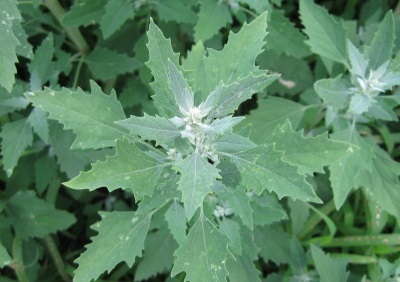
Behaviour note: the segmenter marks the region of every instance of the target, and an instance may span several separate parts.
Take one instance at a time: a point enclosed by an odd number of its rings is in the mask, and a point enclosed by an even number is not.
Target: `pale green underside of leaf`
[[[250,115],[240,124],[244,126],[252,123],[252,127],[258,130],[252,130],[251,135],[251,140],[257,143],[264,143],[265,141],[277,125],[282,124],[288,119],[289,119],[294,129],[297,129],[306,111],[311,106],[305,106],[287,99],[276,97],[269,97],[267,100],[258,100],[258,108],[250,112]]]
[[[180,71],[179,60],[179,55],[173,52],[171,45],[171,40],[165,38],[161,30],[157,26],[151,18],[148,33],[147,31],[148,41],[147,48],[148,48],[150,60],[146,64],[151,71],[154,77],[154,81],[151,85],[156,94],[152,97],[157,108],[163,113],[165,113],[165,117],[169,118],[180,114],[179,109],[175,99],[175,96],[169,84],[169,59]]]
[[[32,145],[33,139],[33,135],[31,126],[27,119],[21,119],[21,120],[9,122],[3,125],[0,135],[2,140],[1,144],[1,148],[3,160],[3,166],[8,176],[12,176],[13,170],[17,164],[18,160],[26,148]]]
[[[0,3],[0,11],[2,11],[0,14],[0,38],[3,43],[0,49],[0,85],[4,87],[10,94],[15,82],[15,75],[17,71],[15,65],[18,61],[16,53],[16,49],[20,44],[20,43],[14,33],[13,28],[13,21],[20,21],[21,17],[20,13],[17,7],[17,2],[14,0],[2,0]]]
[[[169,58],[168,60],[168,84],[172,91],[177,105],[188,113],[193,107],[194,105],[194,94],[180,70],[176,66]]]
[[[241,78],[247,77],[251,72],[255,77],[267,71],[260,70],[255,65],[255,59],[260,54],[265,43],[264,39],[267,34],[266,30],[267,26],[267,13],[264,13],[249,24],[244,24],[240,31],[237,33],[230,32],[227,44],[224,46],[223,50],[219,51],[207,48],[208,56],[204,57],[204,62],[200,63],[194,70],[195,74],[192,80],[192,87],[195,92],[200,90],[200,101],[205,100],[208,95],[222,82],[224,85],[228,85]]]
[[[165,218],[168,223],[168,226],[171,231],[172,234],[174,239],[180,244],[183,242],[186,236],[186,217],[184,208],[183,208],[179,202],[179,201],[174,200],[169,208],[165,214]]]
[[[12,197],[8,202],[6,207],[7,213],[13,223],[13,226],[19,238],[24,239],[35,237],[42,238],[51,233],[68,228],[70,226],[76,221],[73,215],[63,210],[57,210],[49,203],[35,196],[32,191],[21,191]]]
[[[227,247],[229,241],[202,213],[199,218],[192,227],[184,241],[173,255],[177,258],[172,269],[171,276],[174,276],[181,272],[186,272],[185,281],[196,282],[209,282],[226,281],[226,277],[228,274],[225,264],[229,255]]]
[[[210,164],[205,158],[201,157],[198,153],[194,153],[183,160],[179,162],[175,163],[174,169],[180,172],[181,176],[178,182],[178,189],[182,191],[182,200],[185,209],[186,217],[190,220],[198,208],[201,206],[206,195],[212,192],[211,185],[216,178],[220,178],[217,168]]]
[[[104,8],[105,12],[103,16],[100,21],[100,28],[102,31],[104,38],[108,38],[115,32],[129,19],[133,19],[135,15],[135,10],[133,1],[127,0],[110,0]]]
[[[63,124],[65,129],[72,129],[77,136],[71,148],[76,149],[99,148],[115,146],[115,140],[125,137],[131,140],[137,140],[137,137],[128,134],[127,130],[113,123],[126,118],[121,105],[117,99],[115,93],[108,95],[104,94],[101,89],[95,82],[91,82],[91,94],[87,94],[80,89],[73,91],[65,88],[60,91],[55,91],[47,88],[43,91],[32,93],[30,92],[25,95],[35,106],[50,113],[48,118],[56,120]]]
[[[2,268],[7,265],[10,265],[12,263],[12,259],[8,253],[5,247],[0,243],[0,268]]]
[[[229,155],[232,159],[241,174],[241,183],[247,190],[251,190],[260,195],[265,190],[276,193],[280,199],[285,196],[304,201],[310,201],[320,203],[321,201],[316,195],[311,185],[305,181],[305,176],[298,173],[297,168],[282,160],[283,152],[275,151],[273,143],[272,145],[261,145],[255,148],[235,154]]]
[[[131,268],[136,257],[140,257],[144,248],[144,243],[150,224],[152,213],[140,215],[136,215],[135,212],[101,212],[102,220],[91,227],[98,232],[98,235],[92,238],[92,242],[86,246],[86,250],[75,262],[79,265],[75,272],[74,279],[75,282],[89,282],[98,278],[105,271],[110,272],[119,262],[125,262]]]
[[[394,23],[393,14],[391,10],[389,10],[380,24],[378,30],[377,30],[371,43],[365,50],[365,55],[368,60],[369,58],[369,67],[373,70],[377,69],[380,66],[387,61],[391,59],[392,55],[392,51],[394,46],[395,33],[394,32]]]
[[[66,13],[62,19],[63,25],[76,27],[81,26],[87,26],[93,24],[97,22],[101,19],[105,12],[104,7],[108,0],[89,0],[77,3]]]
[[[354,128],[346,128],[348,129],[332,134],[331,139],[342,141],[358,146],[361,150],[357,150],[336,162],[331,164],[329,168],[330,172],[330,181],[332,186],[335,205],[338,210],[342,206],[348,195],[351,190],[356,187],[355,179],[360,172],[364,171],[371,172],[371,161],[374,156],[372,151],[367,144],[359,135]]]
[[[87,172],[81,172],[78,176],[64,184],[68,187],[75,189],[86,189],[93,190],[102,187],[107,187],[110,192],[119,188],[133,190],[136,200],[140,199],[145,195],[152,196],[155,187],[162,170],[167,164],[159,162],[146,154],[135,145],[126,140],[118,140],[116,144],[116,155],[109,157],[103,162],[98,162],[92,165],[92,169]]]
[[[339,77],[333,78],[323,79],[319,80],[314,83],[314,88],[317,93],[326,104],[330,105],[337,111],[347,108],[349,104],[351,92],[341,76],[337,76]]]
[[[176,137],[180,136],[180,130],[173,124],[168,120],[162,117],[156,115],[155,117],[150,116],[145,113],[143,117],[130,116],[130,118],[120,121],[116,122],[116,124],[129,130],[136,135],[139,135],[142,139],[147,140],[154,140],[158,144],[166,144],[172,142]]]
[[[221,28],[232,22],[232,17],[227,4],[221,1],[207,0],[202,0],[200,10],[198,14],[199,18],[195,27],[194,28],[194,37],[196,42],[201,40],[203,42],[209,39],[213,36],[218,33]]]
[[[170,271],[173,265],[173,255],[174,251],[178,248],[178,244],[176,243],[166,227],[165,227],[154,233],[150,233],[146,238],[143,259],[139,263],[135,271],[135,281],[141,281],[152,277],[158,274]]]
[[[217,151],[229,153],[233,153],[247,150],[256,147],[256,145],[247,138],[237,134],[227,132],[215,141],[213,142],[217,147]]]
[[[303,135],[303,130],[295,132],[292,127],[288,119],[283,125],[279,126],[271,133],[270,138],[266,140],[266,143],[276,143],[275,148],[280,151],[284,151],[283,160],[299,167],[299,172],[311,175],[315,172],[324,173],[323,167],[336,163],[341,159],[350,155],[355,151],[359,149],[352,144],[329,139],[327,135],[328,133],[312,137],[306,138]]]
[[[309,38],[306,42],[311,48],[313,52],[337,62],[347,65],[346,38],[346,31],[342,22],[336,20],[322,7],[316,4],[311,0],[300,0],[300,15],[302,22],[305,27],[305,32]]]
[[[131,73],[143,65],[136,59],[120,53],[106,49],[107,48],[98,47],[85,58],[85,62],[95,78],[102,80],[112,79],[119,75],[127,73]]]
[[[335,259],[331,258],[328,254],[326,254],[319,248],[314,245],[311,245],[311,252],[315,265],[320,277],[320,282],[344,282],[348,280],[349,274],[346,270],[347,262],[339,259]]]

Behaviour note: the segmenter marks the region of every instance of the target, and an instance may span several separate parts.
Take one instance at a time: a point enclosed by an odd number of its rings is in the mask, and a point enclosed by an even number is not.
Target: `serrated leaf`
[[[369,46],[366,47],[365,51],[365,55],[369,60],[369,65],[372,70],[376,69],[387,61],[391,59],[395,36],[394,31],[394,23],[393,14],[391,10],[389,10],[380,24],[378,29],[375,34],[374,37]]]
[[[229,249],[239,256],[242,254],[241,238],[240,233],[240,228],[239,224],[235,221],[231,219],[227,218],[223,218],[220,222],[219,225],[219,229],[221,233],[225,234],[226,237],[231,241],[228,245]]]
[[[180,113],[178,105],[176,103],[175,96],[168,82],[169,80],[169,59],[179,69],[179,55],[173,52],[171,45],[171,40],[165,38],[162,32],[152,20],[150,20],[149,29],[147,33],[148,39],[147,47],[149,52],[150,59],[146,64],[151,71],[154,77],[154,81],[151,85],[156,94],[152,97],[156,106],[165,113],[167,118],[172,117]]]
[[[79,26],[87,26],[97,22],[101,19],[105,12],[104,8],[108,0],[87,0],[85,1],[77,3],[62,17],[62,24],[66,26],[78,27]]]
[[[135,16],[135,9],[133,1],[127,0],[111,0],[104,6],[105,12],[103,16],[100,21],[100,28],[103,34],[103,37],[106,38],[110,37],[114,32],[121,28],[122,25],[129,19],[133,19]]]
[[[1,97],[0,98],[0,116],[2,116],[8,113],[9,113],[26,108],[29,104],[29,101],[26,99],[21,97],[3,96]]]
[[[323,167],[328,165],[335,164],[341,159],[350,155],[355,151],[359,149],[358,148],[349,143],[342,142],[329,139],[327,133],[319,135],[313,137],[305,138],[302,130],[295,132],[292,127],[288,119],[284,124],[277,127],[266,141],[267,144],[276,142],[275,146],[276,150],[284,151],[283,160],[299,167],[299,172],[311,175],[315,172],[324,173]]]
[[[101,89],[93,80],[91,83],[91,94],[87,94],[80,89],[73,91],[65,88],[60,91],[55,91],[47,88],[43,91],[36,92],[36,93],[29,92],[25,95],[34,105],[50,113],[48,118],[57,120],[63,124],[65,129],[72,129],[77,134],[77,138],[72,145],[72,149],[100,148],[114,146],[115,144],[115,139],[120,139],[126,137],[131,140],[138,140],[133,136],[128,134],[126,129],[120,127],[113,122],[126,118],[121,105],[118,101],[114,92],[109,95],[104,94]],[[101,115],[98,114],[101,110]]]
[[[145,113],[143,117],[130,116],[130,118],[115,122],[116,124],[129,130],[136,135],[139,135],[142,139],[147,140],[155,140],[157,144],[167,144],[173,141],[176,137],[180,136],[181,131],[173,124],[168,120],[162,117],[156,115],[155,117],[150,116]]]
[[[167,22],[171,21],[179,23],[185,23],[192,24],[196,23],[197,17],[196,13],[193,12],[190,6],[186,2],[185,0],[164,0],[157,3],[156,9],[159,17],[163,20]]]
[[[228,203],[230,207],[234,210],[235,215],[238,215],[241,219],[244,225],[246,225],[249,229],[253,230],[253,211],[250,205],[250,199],[246,193],[241,187],[235,188],[229,187],[218,193],[221,198]]]
[[[327,104],[332,106],[336,111],[347,108],[349,104],[352,92],[349,89],[349,85],[344,81],[341,76],[334,78],[323,79],[319,80],[314,83],[314,88],[317,93],[323,100]]]
[[[78,176],[64,184],[68,187],[75,189],[86,189],[93,190],[102,187],[107,187],[110,192],[118,188],[127,189],[132,189],[136,199],[140,199],[145,195],[151,196],[159,178],[162,170],[169,163],[163,163],[149,156],[135,145],[126,140],[117,140],[116,147],[116,155],[109,157],[103,162],[98,162],[92,165],[92,169],[86,172],[81,172]]]
[[[347,40],[347,46],[348,52],[351,68],[351,73],[360,77],[365,77],[367,68],[368,66],[369,60],[366,60],[362,54],[360,52],[353,44],[350,40]]]
[[[33,136],[32,129],[27,119],[19,119],[21,120],[9,122],[3,125],[0,135],[2,139],[1,147],[2,151],[3,161],[3,167],[6,172],[8,176],[11,176],[13,170],[17,164],[18,160],[26,148],[32,145],[33,141]]]
[[[258,270],[253,262],[254,261],[258,260],[258,249],[255,245],[252,233],[242,228],[241,233],[242,254],[234,259],[231,258],[227,260],[226,266],[229,274],[229,281],[234,282],[256,282],[260,281],[260,271]]]
[[[147,279],[156,275],[165,272],[170,271],[173,265],[173,255],[174,251],[178,248],[178,244],[174,240],[172,236],[166,228],[163,228],[158,231],[150,234],[146,237],[145,244],[143,259],[139,263],[135,271],[135,281],[141,281]]]
[[[150,224],[152,213],[137,215],[133,212],[101,212],[102,220],[91,227],[99,234],[92,238],[92,242],[86,246],[86,251],[75,261],[79,266],[75,271],[74,282],[89,282],[98,278],[102,273],[106,271],[110,272],[119,262],[124,262],[131,268],[136,257],[140,257],[144,248],[144,243]]]
[[[264,88],[269,85],[278,78],[278,75],[267,75],[263,74],[258,76],[254,76],[253,74],[250,74],[244,78],[238,80],[226,86],[222,85],[213,90],[207,98],[204,106],[205,108],[212,107],[207,116],[213,118],[219,118],[233,113],[239,106],[243,102],[251,98],[252,95],[258,92],[262,92]]]
[[[98,47],[88,55],[84,60],[88,66],[94,77],[101,80],[106,80],[114,78],[119,75],[127,73],[132,73],[136,69],[142,66],[142,63],[137,60],[137,59],[130,57],[125,54],[118,53],[102,47]]]
[[[192,83],[194,92],[200,90],[201,101],[205,100],[207,97],[221,82],[225,85],[229,85],[241,78],[247,77],[251,73],[256,77],[267,72],[255,67],[255,59],[260,54],[265,43],[264,39],[267,34],[266,30],[267,26],[267,13],[264,13],[249,24],[244,24],[240,31],[235,34],[230,32],[227,44],[224,46],[223,50],[219,51],[208,48],[208,56],[204,58],[204,63],[200,64],[195,71],[196,75]],[[209,14],[206,18],[210,18]]]
[[[174,238],[178,243],[178,244],[182,244],[186,236],[186,217],[184,208],[182,207],[178,201],[174,200],[169,208],[165,214],[165,218],[168,223],[168,226]]]
[[[311,106],[305,106],[287,99],[276,97],[269,97],[267,100],[258,100],[258,108],[250,112],[250,115],[241,123],[242,127],[251,123],[253,127],[258,129],[251,132],[251,140],[257,143],[264,143],[267,138],[277,125],[284,123],[288,118],[295,129],[297,129],[306,111]]]
[[[237,134],[227,132],[212,143],[216,145],[217,151],[221,152],[232,153],[238,152],[250,149],[255,147],[257,146],[253,143],[247,138]]]
[[[190,88],[186,80],[182,74],[173,62],[168,58],[168,83],[174,95],[176,103],[181,108],[187,112],[191,110],[194,104],[194,93]]]
[[[306,42],[311,48],[313,52],[337,62],[341,63],[347,66],[346,37],[346,31],[344,27],[343,22],[335,20],[324,8],[316,4],[310,0],[300,0],[300,15],[302,22],[305,27],[305,32],[309,38]]]
[[[358,115],[360,115],[368,111],[368,110],[372,105],[375,101],[374,100],[370,95],[362,93],[357,93],[351,97],[349,108],[348,112]]]
[[[198,20],[196,25],[194,28],[194,35],[195,41],[205,41],[209,39],[214,35],[217,34],[220,29],[230,23],[232,23],[232,17],[227,4],[222,1],[208,0],[202,0],[201,3],[200,10],[198,14]]]
[[[36,189],[39,195],[42,194],[49,184],[52,178],[54,177],[57,172],[58,167],[56,162],[54,158],[47,155],[45,155],[38,159],[35,163],[35,179]]]
[[[299,199],[305,201],[310,201],[320,203],[321,201],[316,195],[311,185],[305,181],[305,177],[297,172],[297,168],[282,160],[283,152],[275,151],[274,144],[270,145],[261,145],[249,150],[229,155],[237,167],[241,174],[242,181],[241,182],[247,190],[251,190],[260,195],[266,189],[270,192],[275,192],[280,199],[285,196],[289,196],[293,199]]]
[[[18,61],[16,53],[16,49],[20,44],[20,43],[14,33],[13,28],[13,20],[21,21],[21,17],[20,13],[17,7],[17,2],[14,0],[5,0],[0,2],[0,11],[2,11],[0,14],[0,37],[3,43],[0,49],[0,85],[4,87],[10,94],[15,82],[15,75],[17,70],[15,65]]]
[[[4,268],[3,267],[11,264],[12,263],[12,259],[8,253],[5,247],[0,243],[0,268]]]
[[[48,143],[49,133],[49,127],[45,112],[39,108],[34,108],[29,115],[28,120],[28,121],[32,127],[32,128],[36,134],[37,133],[44,142]]]
[[[329,168],[330,172],[330,181],[332,186],[334,197],[335,206],[338,210],[342,206],[348,194],[355,186],[355,178],[363,170],[371,171],[371,160],[374,156],[372,151],[366,143],[360,136],[353,126],[342,131],[332,134],[331,138],[333,139],[350,143],[360,147],[360,149],[339,160],[338,162],[331,164]]]
[[[287,213],[278,201],[274,195],[264,195],[258,196],[253,195],[251,205],[253,211],[253,215],[254,225],[269,225],[275,222],[281,221],[287,219],[288,219]]]
[[[172,269],[171,276],[174,276],[181,272],[186,272],[185,281],[198,282],[207,282],[226,281],[226,277],[228,274],[225,265],[226,260],[229,255],[227,247],[229,241],[202,213],[190,230],[185,240],[175,252],[174,255],[177,258]]]
[[[227,131],[232,129],[232,127],[233,127],[239,123],[245,118],[243,117],[236,117],[228,116],[221,119],[215,119],[210,125],[210,126],[212,129],[212,134],[215,135],[219,135],[224,133]]]
[[[331,258],[328,254],[326,254],[319,248],[314,245],[311,245],[311,252],[315,265],[320,277],[320,282],[345,282],[349,277],[349,272],[346,271],[347,262],[343,260]]]
[[[220,178],[217,168],[210,164],[205,158],[201,157],[197,152],[180,161],[175,163],[174,169],[180,172],[181,176],[178,182],[178,190],[182,190],[182,200],[185,209],[186,217],[190,220],[198,208],[201,206],[206,195],[212,192],[211,185],[216,178]]]
[[[41,90],[43,85],[47,83],[55,74],[55,68],[54,63],[52,60],[54,53],[54,42],[53,35],[50,33],[42,42],[40,46],[36,50],[32,61],[28,64],[28,68],[30,73],[30,82],[31,90],[34,91]]]
[[[289,19],[284,16],[284,12],[279,10],[274,10],[272,14],[269,22],[268,31],[268,42],[266,45],[266,49],[272,49],[279,54],[284,53],[289,56],[297,58],[302,58],[306,56],[310,55],[311,52],[309,48],[304,42],[306,38],[294,25]]]
[[[16,46],[16,53],[19,55],[29,59],[32,59],[33,54],[33,50],[32,46],[28,41],[28,36],[23,27],[21,21],[13,21],[13,32],[20,44]]]
[[[57,231],[66,229],[76,221],[73,215],[65,211],[56,209],[49,203],[35,196],[35,194],[31,191],[20,191],[11,198],[8,202],[6,208],[7,213],[11,220],[12,220],[15,231],[19,238],[24,239],[35,237],[42,238],[50,233],[54,233]]]

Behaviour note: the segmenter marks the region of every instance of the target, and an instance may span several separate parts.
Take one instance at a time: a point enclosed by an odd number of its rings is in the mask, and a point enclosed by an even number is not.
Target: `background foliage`
[[[400,97],[400,5],[395,1],[329,0],[325,1],[189,0],[1,0],[0,5],[0,99],[2,186],[0,193],[0,274],[2,281],[182,281],[257,281],[398,281],[400,274],[400,185],[399,181],[400,129],[398,121]],[[214,107],[206,114],[219,123],[204,122],[220,132],[211,139],[220,150],[205,156],[191,153],[181,132],[170,120],[181,112],[180,106],[198,104],[206,100],[215,89],[223,89],[210,104]],[[181,160],[166,144],[188,154]],[[245,98],[238,94],[230,104],[227,98],[243,91]],[[163,158],[170,156],[169,168]],[[152,167],[147,174],[140,171]]]

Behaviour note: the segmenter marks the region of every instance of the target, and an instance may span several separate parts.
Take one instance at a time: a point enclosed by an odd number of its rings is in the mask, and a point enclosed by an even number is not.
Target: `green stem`
[[[84,59],[85,56],[83,54],[80,58],[75,74],[73,82],[73,84],[72,88],[75,89],[77,86],[80,73],[81,69]]]
[[[89,51],[89,47],[86,41],[83,37],[78,28],[74,28],[65,26],[62,23],[62,19],[65,15],[65,11],[58,1],[59,0],[42,0],[42,4],[45,5],[56,18],[67,33],[68,35],[76,46],[77,46],[80,53],[85,54]]]
[[[322,220],[322,218],[319,214],[315,213],[314,213],[304,225],[303,229],[299,232],[298,236],[297,236],[299,240],[305,237],[308,233],[312,231],[317,224]],[[334,202],[335,201],[331,200],[319,209],[320,212],[326,214],[326,215],[332,212],[335,208]]]
[[[65,269],[65,266],[63,260],[51,235],[47,235],[44,239],[44,240],[54,262],[57,270],[59,274],[63,281],[68,282],[72,281]]]
[[[337,238],[332,239],[330,242],[322,242],[320,245],[323,247],[343,247],[364,246],[368,246],[387,245],[391,246],[392,245],[400,245],[400,234],[383,234],[379,235],[371,235],[353,236],[349,236]]]
[[[19,282],[29,282],[29,279],[25,271],[25,268],[23,260],[22,243],[21,239],[17,238],[15,238],[13,242],[12,248],[14,263],[14,268],[17,278]]]
[[[242,10],[246,13],[254,17],[255,18],[259,17],[258,16],[257,14],[250,10],[244,7],[240,6],[239,6],[241,10]]]

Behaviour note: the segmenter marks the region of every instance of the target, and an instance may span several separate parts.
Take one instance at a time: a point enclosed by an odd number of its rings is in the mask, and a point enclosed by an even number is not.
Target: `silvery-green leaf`
[[[368,94],[360,93],[361,94],[356,94],[351,97],[349,109],[348,111],[352,113],[360,115],[368,111],[369,107],[374,103],[373,97],[372,99]]]
[[[353,44],[350,40],[347,40],[347,46],[348,54],[351,66],[351,70],[352,74],[361,77],[365,77],[367,68],[368,66],[368,62],[360,52]]]

